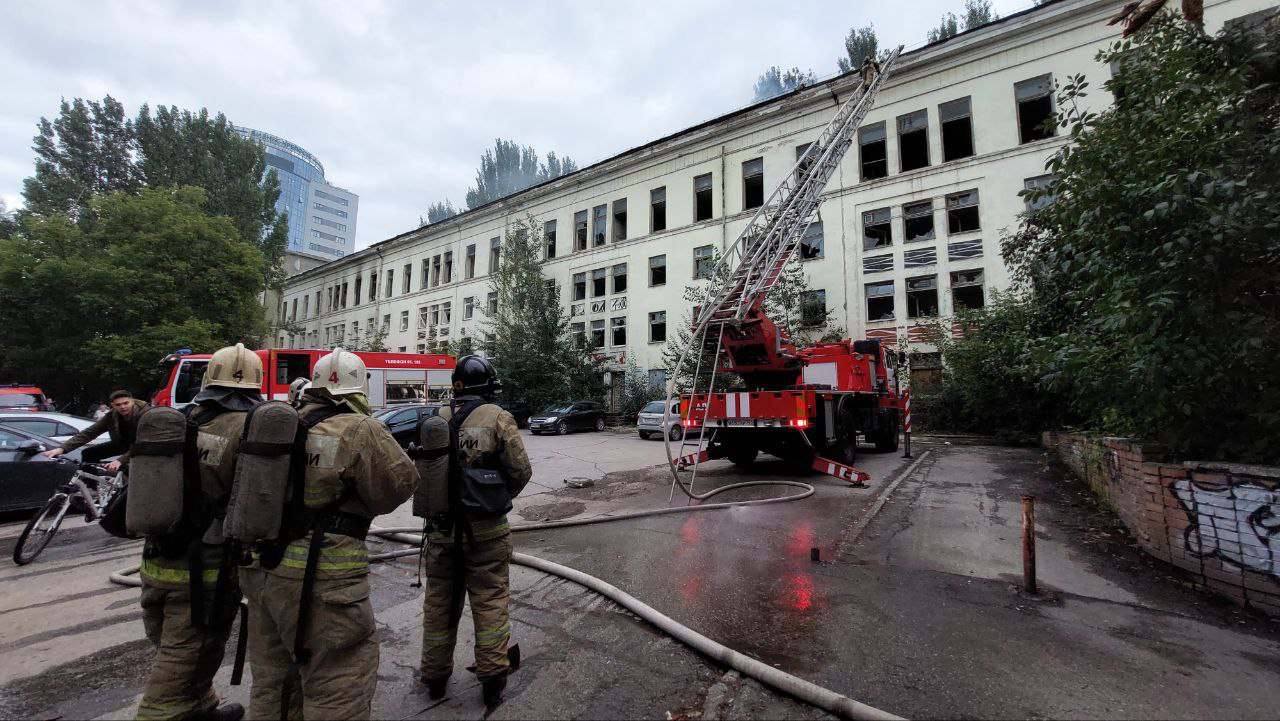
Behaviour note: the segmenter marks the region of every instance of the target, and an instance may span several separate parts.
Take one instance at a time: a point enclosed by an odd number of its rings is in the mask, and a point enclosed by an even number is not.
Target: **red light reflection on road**
[[[680,543],[676,552],[676,560],[679,574],[683,577],[679,584],[679,593],[686,605],[696,602],[700,597],[704,587],[706,572],[706,550],[697,547],[702,538],[701,519],[696,515],[690,515],[680,527]]]
[[[785,604],[792,610],[799,612],[809,611],[813,604],[814,589],[812,577],[806,572],[790,572],[786,576]]]

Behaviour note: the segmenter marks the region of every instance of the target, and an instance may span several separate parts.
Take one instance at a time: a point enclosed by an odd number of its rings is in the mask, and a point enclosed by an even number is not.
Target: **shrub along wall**
[[[1167,460],[1161,446],[1120,438],[1108,438],[1052,432],[1043,434],[1042,444],[1060,457],[1119,516],[1146,552],[1191,573],[1198,584],[1243,605],[1280,617],[1280,468],[1190,461],[1178,463]]]

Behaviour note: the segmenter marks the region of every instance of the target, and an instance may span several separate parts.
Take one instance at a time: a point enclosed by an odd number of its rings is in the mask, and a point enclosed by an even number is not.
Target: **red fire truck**
[[[860,484],[870,476],[852,465],[860,437],[884,451],[897,449],[901,406],[894,353],[875,340],[844,341],[799,348],[764,312],[764,302],[818,214],[823,192],[901,51],[900,46],[875,64],[868,60],[858,85],[827,126],[762,205],[713,269],[703,302],[694,311],[693,340],[674,367],[685,370],[687,358],[702,358],[714,370],[704,391],[695,386],[702,375],[694,366],[695,387],[680,396],[680,416],[686,429],[702,427],[706,446],[698,452],[673,458],[677,470],[711,459],[726,458],[741,465],[752,462],[760,451],[800,462],[822,472]],[[724,389],[715,377],[724,371],[742,379],[740,386]],[[674,395],[674,381],[667,395]]]
[[[399,404],[446,398],[451,395],[451,377],[456,361],[454,356],[398,353],[355,352],[365,363],[369,373],[369,400],[372,407],[378,408]],[[166,356],[159,364],[164,379],[163,386],[153,395],[152,404],[179,407],[185,407],[199,391],[204,373],[211,354],[192,354],[189,350],[180,350]],[[273,349],[256,351],[262,361],[264,369],[263,396],[268,399],[286,400],[290,382],[300,377],[310,378],[315,362],[330,351],[318,349],[293,350]]]

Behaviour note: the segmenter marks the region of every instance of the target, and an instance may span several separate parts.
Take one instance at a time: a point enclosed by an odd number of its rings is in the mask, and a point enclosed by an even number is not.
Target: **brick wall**
[[[1162,447],[1129,439],[1098,437],[1053,432],[1044,434],[1042,441],[1107,505],[1117,513],[1145,551],[1190,573],[1197,583],[1236,602],[1280,617],[1280,468],[1190,461],[1180,463],[1168,460]]]

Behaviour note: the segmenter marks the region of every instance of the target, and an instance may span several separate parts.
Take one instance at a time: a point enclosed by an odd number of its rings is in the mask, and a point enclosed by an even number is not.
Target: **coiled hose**
[[[901,720],[899,717],[812,683],[733,650],[681,624],[605,581],[575,569],[522,553],[513,553],[513,563],[566,579],[603,595],[698,652],[728,667],[791,696],[842,718],[878,721]],[[802,492],[774,498],[674,507],[578,519],[512,525],[512,533],[587,525],[661,515],[723,509],[738,506],[757,505],[800,500],[813,495],[817,491],[812,485],[796,481],[753,481],[723,486],[700,496],[706,498],[734,489],[764,485],[782,485],[803,488]],[[419,527],[371,528],[369,533],[387,540],[409,544],[411,548],[369,555],[370,560],[379,561],[419,554],[424,540]],[[111,582],[128,586],[141,586],[141,581],[135,577],[140,567],[135,565],[110,574]]]

